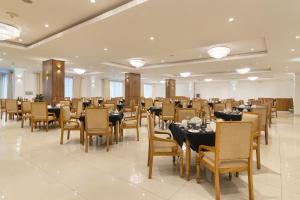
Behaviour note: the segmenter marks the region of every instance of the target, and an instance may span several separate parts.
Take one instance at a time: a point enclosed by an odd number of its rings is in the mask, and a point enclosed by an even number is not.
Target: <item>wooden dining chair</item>
[[[191,119],[196,116],[197,116],[196,111],[196,109],[192,108],[177,108],[175,114],[175,122],[183,122],[181,121],[187,119]]]
[[[189,103],[189,100],[188,99],[184,99],[180,101],[180,102],[182,106],[182,108],[187,108]]]
[[[21,125],[22,129],[24,126],[24,122],[25,124],[26,119],[29,119],[30,122],[31,108],[31,102],[27,101],[23,101],[21,104],[22,120]]]
[[[46,132],[48,132],[49,126],[49,122],[53,122],[53,125],[55,129],[56,123],[56,116],[54,115],[49,115],[48,113],[47,104],[44,102],[32,102],[31,105],[31,131],[32,133],[34,128],[39,121],[39,123],[43,122],[45,124],[46,128]]]
[[[253,188],[252,165],[252,146],[253,142],[252,129],[252,124],[249,122],[217,122],[215,141],[215,147],[213,147],[202,145],[199,146],[199,152],[196,157],[197,182],[200,183],[201,174],[200,168],[202,165],[210,171],[214,173],[215,189],[215,199],[220,200],[220,174],[229,173],[238,173],[244,171],[248,171],[248,178],[249,200],[254,200]]]
[[[153,107],[153,99],[151,98],[145,98],[144,101],[144,105],[145,103],[144,107],[141,107],[140,120],[140,125],[141,127],[141,123],[143,118],[147,118],[147,114],[148,110],[152,105]]]
[[[154,104],[155,107],[162,107],[163,103],[162,101],[155,101]]]
[[[268,145],[268,131],[269,133],[268,126],[268,122],[267,124],[268,117],[268,113],[267,113],[268,111],[266,106],[259,106],[253,107],[252,105],[251,112],[260,114],[260,132],[264,132],[265,136],[265,144]]]
[[[13,99],[6,99],[6,106],[5,121],[7,121],[7,115],[11,115],[13,120],[15,115],[16,115],[16,119],[18,122],[19,116],[20,114],[21,116],[21,110],[18,109],[18,104],[17,100]]]
[[[224,103],[217,103],[213,105],[214,112],[223,112],[224,111],[226,107]]]
[[[67,138],[69,141],[70,137],[70,133],[72,130],[76,130],[80,131],[80,143],[83,143],[84,138],[83,137],[83,131],[80,122],[75,119],[72,119],[71,116],[70,107],[68,106],[61,106],[60,109],[60,117],[61,133],[60,144],[63,144],[64,136],[64,132],[67,131],[68,131]]]
[[[77,119],[78,121],[81,115],[82,117],[83,109],[83,102],[81,100],[77,100],[79,101],[76,101],[76,108],[74,105],[74,108],[72,103],[72,110],[76,112],[71,112],[71,118],[73,119]]]
[[[196,113],[198,117],[200,116],[202,109],[203,104],[201,100],[193,100],[192,103],[192,108],[195,109],[196,109]]]
[[[123,109],[124,113],[130,113],[131,118],[132,117],[134,112],[135,112],[135,108],[136,104],[135,99],[130,99],[129,105],[128,105]]]
[[[1,121],[2,119],[3,113],[7,112],[6,111],[6,99],[1,99],[1,103],[0,101],[1,105],[0,109],[1,107]]]
[[[148,114],[148,138],[149,142],[148,147],[148,160],[147,164],[149,168],[148,178],[151,179],[152,177],[153,160],[154,156],[171,156],[174,158],[175,156],[179,157],[180,171],[180,175],[182,178],[183,174],[183,152],[181,148],[177,143],[175,140],[168,138],[164,138],[156,136],[159,134],[154,131],[154,120],[151,114],[149,112]],[[173,159],[173,162],[175,162],[175,159]]]
[[[247,121],[252,123],[252,127],[253,143],[253,150],[257,151],[256,152],[257,168],[257,169],[261,169],[261,165],[260,146],[260,124],[261,118],[260,114],[251,112],[244,112],[242,115],[242,121]]]
[[[139,130],[140,114],[140,106],[135,106],[135,115],[131,116],[133,117],[128,117],[124,118],[124,119],[121,124],[120,129],[120,139],[123,140],[124,129],[136,129],[137,137],[137,141],[139,141]]]
[[[212,118],[211,109],[208,103],[204,103],[203,105],[202,112],[207,120],[211,120]]]
[[[159,127],[160,125],[161,120],[162,122],[162,123],[169,121],[174,122],[175,118],[175,104],[173,103],[163,103],[162,106],[162,111],[159,117]]]
[[[81,99],[82,98],[72,98],[71,104],[72,106],[71,107],[71,111],[72,113],[76,113],[78,108],[78,104],[81,102],[82,104]]]
[[[105,108],[109,110],[110,111],[115,111],[117,107],[115,103],[116,102],[106,102],[103,104],[103,108]]]
[[[70,104],[71,104],[69,100],[62,100],[64,101],[59,101],[60,106],[70,106]]]
[[[112,134],[112,130],[109,125],[109,116],[108,111],[107,109],[95,108],[87,108],[86,110],[85,123],[85,152],[88,152],[89,144],[89,137],[96,136],[106,136],[106,147],[107,153],[109,150],[109,140]]]

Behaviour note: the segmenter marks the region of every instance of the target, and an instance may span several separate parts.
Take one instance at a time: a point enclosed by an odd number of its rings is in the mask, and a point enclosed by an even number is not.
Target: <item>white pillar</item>
[[[295,73],[295,78],[294,82],[295,80],[294,95],[294,111],[295,115],[300,115],[300,73]]]

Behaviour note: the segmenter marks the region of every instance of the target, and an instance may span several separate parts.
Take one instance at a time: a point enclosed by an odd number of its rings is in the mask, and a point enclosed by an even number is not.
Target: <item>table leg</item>
[[[155,121],[156,117],[155,119],[156,116],[154,111],[153,113],[153,117],[154,123],[154,128],[156,125],[156,119]]]
[[[118,144],[119,136],[119,121],[117,121],[114,128],[115,134],[115,140],[116,144]]]
[[[82,122],[81,124],[80,137],[80,142],[83,146],[84,144],[84,127]]]
[[[191,157],[191,153],[190,144],[188,140],[185,141],[186,145],[186,178],[189,182],[190,178],[190,169]]]

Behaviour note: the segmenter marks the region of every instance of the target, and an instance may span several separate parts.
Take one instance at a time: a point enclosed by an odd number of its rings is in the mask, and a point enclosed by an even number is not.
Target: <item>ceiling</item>
[[[299,24],[300,20],[300,2],[296,0],[277,1],[271,0],[258,0],[244,1],[228,0],[224,1],[214,0],[126,0],[97,0],[93,4],[88,0],[42,0],[33,0],[33,4],[27,4],[20,0],[2,0],[0,11],[0,21],[20,27],[22,31],[20,40],[0,42],[0,67],[19,67],[39,71],[43,60],[53,58],[66,60],[67,71],[71,72],[74,67],[87,69],[90,76],[98,76],[102,78],[119,79],[124,78],[124,72],[140,72],[145,80],[156,81],[168,78],[175,78],[179,80],[196,80],[201,81],[206,78],[212,78],[218,80],[246,79],[248,75],[236,75],[235,69],[249,66],[252,70],[251,75],[261,78],[291,78],[290,73],[300,71],[298,65],[300,61],[300,39],[295,39],[300,32]],[[207,49],[218,44],[230,47],[232,51],[230,55],[224,59],[212,59],[207,54]],[[128,62],[129,58],[143,58],[146,62],[146,66],[137,69],[130,66]],[[192,76],[184,79],[179,77],[179,72],[191,72]],[[11,18],[6,13],[7,11],[17,13],[17,17]],[[233,22],[229,22],[228,18],[234,18]],[[49,24],[48,29],[43,25]],[[154,36],[154,40],[149,39]]]

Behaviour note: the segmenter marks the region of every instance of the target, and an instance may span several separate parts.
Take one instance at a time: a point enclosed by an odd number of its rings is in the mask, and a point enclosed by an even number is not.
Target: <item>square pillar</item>
[[[168,98],[172,98],[176,96],[176,80],[172,79],[166,79],[165,82],[165,97]]]
[[[131,100],[134,99],[135,103],[138,103],[140,99],[141,85],[141,75],[136,73],[126,73],[125,76],[125,99],[126,105],[129,105]]]

